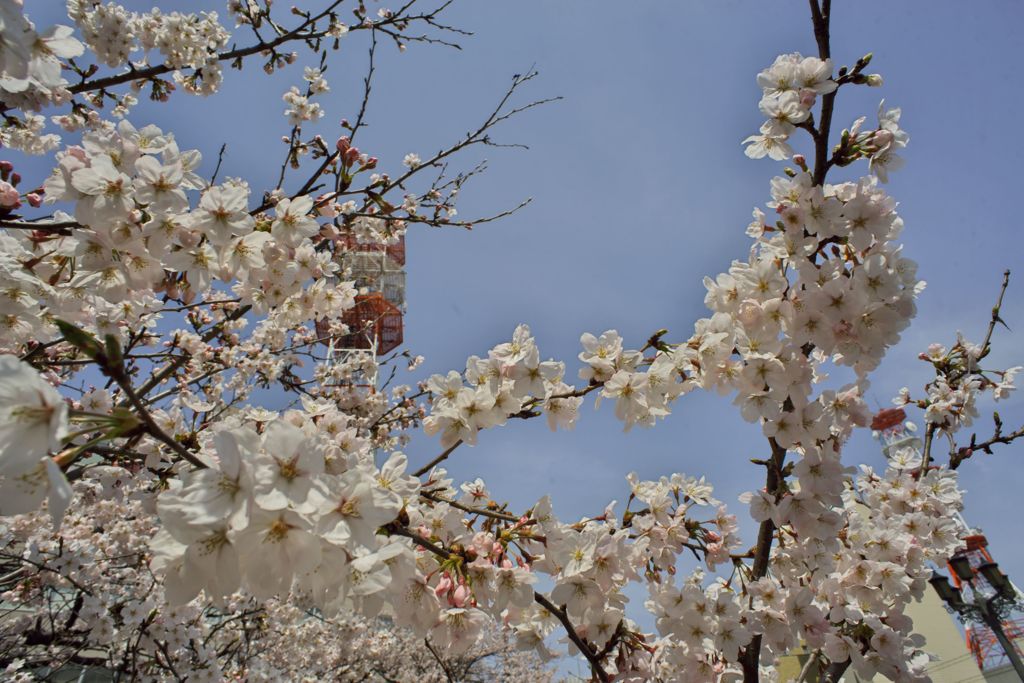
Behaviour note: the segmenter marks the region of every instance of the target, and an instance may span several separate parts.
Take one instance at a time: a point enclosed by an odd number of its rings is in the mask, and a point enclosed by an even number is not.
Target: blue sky
[[[486,155],[492,168],[466,187],[459,207],[462,218],[494,213],[533,196],[533,204],[508,219],[472,230],[411,230],[408,240],[407,349],[428,359],[415,378],[464,367],[465,359],[507,338],[520,321],[532,325],[543,356],[566,360],[574,376],[580,333],[617,329],[634,348],[663,326],[674,341],[688,338],[694,320],[704,315],[702,277],[723,271],[750,248],[744,232],[752,209],[768,200],[768,183],[784,164],[746,159],[740,141],[761,124],[755,75],[781,52],[815,52],[806,2],[611,2],[607,0],[460,1],[450,9],[449,22],[474,32],[460,51],[415,45],[403,54],[382,44],[369,121],[357,144],[394,172],[407,151],[426,156],[454,141],[481,120],[515,75],[535,65],[542,74],[521,94],[522,99],[562,96],[564,100],[529,112],[495,132],[496,140],[529,144],[530,150],[491,149],[462,156],[463,169]],[[836,130],[865,113],[872,122],[880,98],[903,109],[903,125],[912,136],[904,169],[894,174],[888,190],[900,202],[906,255],[917,260],[928,287],[919,300],[919,316],[876,374],[869,398],[883,408],[902,385],[917,391],[929,378],[929,367],[915,358],[932,341],[951,344],[957,329],[980,341],[1005,267],[1015,271],[1002,315],[1015,332],[997,331],[991,368],[1024,363],[1024,270],[1018,213],[1023,164],[1019,129],[1024,81],[1017,58],[1024,5],[1008,0],[981,3],[865,1],[835,4],[832,46],[839,65],[873,51],[872,69],[885,77],[883,89],[843,88],[837,101]],[[484,477],[496,498],[522,510],[548,491],[564,519],[594,513],[612,499],[626,500],[625,475],[705,474],[750,530],[753,526],[735,496],[762,485],[762,472],[747,461],[767,452],[758,427],[743,422],[728,398],[693,394],[676,403],[674,414],[654,429],[623,433],[609,406],[595,412],[588,403],[574,432],[551,434],[539,419],[482,434],[478,447],[456,450],[449,467],[457,477]],[[229,145],[221,175],[244,175],[256,188],[273,184],[285,148],[275,140],[287,132],[280,96],[314,60],[302,54],[296,65],[267,79],[254,62],[241,74],[229,71],[223,94],[205,101],[176,93],[169,106],[140,105],[130,118],[137,126],[152,122],[174,131],[182,148],[202,148],[208,176],[221,141]],[[1024,485],[1024,444],[974,458],[961,468],[969,521],[984,528],[996,558],[1018,583],[1024,583],[1024,554],[1015,504]],[[347,38],[327,74],[333,91],[322,101],[328,113],[316,130],[333,140],[338,119],[355,117],[365,65],[365,35]],[[879,451],[865,431],[847,445],[846,461],[884,465]],[[1024,423],[1024,401],[1018,395],[998,407],[1010,429]],[[407,451],[416,465],[440,452],[436,440],[418,437]]]

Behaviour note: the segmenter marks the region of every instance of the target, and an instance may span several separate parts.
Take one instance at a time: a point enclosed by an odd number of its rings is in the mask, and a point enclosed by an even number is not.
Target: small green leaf
[[[55,319],[54,322],[57,326],[65,340],[94,360],[101,360],[106,358],[103,347],[96,338],[87,332],[68,322],[60,319]]]

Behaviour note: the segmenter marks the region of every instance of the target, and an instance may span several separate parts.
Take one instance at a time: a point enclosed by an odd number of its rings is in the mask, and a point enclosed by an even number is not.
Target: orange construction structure
[[[968,648],[982,671],[999,667],[1009,662],[993,630],[982,623],[972,623],[965,626],[965,634]],[[965,546],[953,556],[966,556],[974,573],[973,586],[984,591],[986,586],[994,592],[994,588],[989,585],[979,568],[983,565],[994,561],[988,549],[988,541],[982,533],[969,535],[964,538]],[[1010,641],[1015,642],[1024,637],[1024,617],[1015,615],[1005,619],[1002,623],[1003,630]],[[963,591],[966,584],[957,575],[950,562],[948,566],[953,583],[958,590]]]
[[[337,241],[336,260],[342,269],[340,276],[346,279],[351,278],[362,293],[357,296],[355,306],[344,313],[343,321],[349,329],[349,333],[326,340],[327,330],[326,321],[317,321],[317,330],[323,342],[331,347],[331,353],[355,350],[368,350],[380,356],[398,348],[403,342],[403,316],[405,304],[405,270],[406,254],[404,236],[391,244],[359,242],[353,234],[344,234]]]

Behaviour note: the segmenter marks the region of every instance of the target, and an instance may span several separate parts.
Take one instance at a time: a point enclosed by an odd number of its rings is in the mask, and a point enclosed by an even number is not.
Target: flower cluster
[[[757,82],[763,93],[759,106],[767,120],[762,124],[759,134],[748,137],[744,142],[747,146],[745,152],[748,157],[758,159],[767,156],[775,160],[789,159],[794,153],[787,141],[798,125],[807,122],[818,96],[834,92],[838,84],[832,80],[833,65],[830,59],[823,60],[794,53],[779,56],[770,67],[757,75]]]
[[[153,503],[152,480],[142,472],[132,472],[116,467],[95,467],[75,484],[75,499],[58,534],[36,513],[7,517],[0,533],[0,565],[6,570],[0,587],[6,605],[15,607],[0,638],[0,652],[10,664],[4,672],[4,680],[29,681],[50,667],[70,676],[117,669],[129,677],[151,680],[178,680],[186,670],[190,680],[215,681],[238,677],[256,681],[324,679],[356,682],[378,675],[394,680],[420,679],[438,683],[447,680],[443,667],[460,673],[463,680],[547,681],[551,675],[537,659],[516,651],[513,644],[492,628],[462,657],[446,657],[439,663],[413,632],[347,613],[330,617],[278,600],[257,601],[242,592],[229,595],[215,607],[198,600],[183,604],[168,604],[164,584],[151,572],[146,538],[162,532],[149,511]]]
[[[64,87],[68,84],[61,74],[61,60],[81,56],[84,51],[83,44],[72,36],[73,31],[70,27],[57,25],[39,33],[23,13],[17,0],[1,0],[0,5],[0,32],[3,36],[0,42],[0,98],[8,106],[32,111],[36,111],[50,104],[57,104],[67,100],[68,94]],[[4,144],[9,144],[14,140],[4,139]]]
[[[425,385],[434,397],[431,413],[423,423],[427,434],[441,433],[441,444],[447,447],[459,442],[475,444],[478,430],[506,423],[509,416],[521,414],[537,414],[534,407],[544,411],[553,430],[560,426],[570,430],[574,424],[580,400],[563,381],[564,364],[552,361],[541,361],[539,351],[527,325],[520,325],[516,329],[512,340],[494,347],[485,359],[474,356],[467,360],[465,373],[449,372],[447,376],[435,375]]]
[[[293,86],[282,98],[288,106],[285,114],[288,118],[290,125],[298,127],[305,122],[314,122],[323,117],[324,112],[319,103],[310,102],[310,97],[329,91],[329,87],[320,69],[306,67],[304,74],[304,79],[308,84],[307,90],[304,95],[298,88]]]
[[[748,142],[748,157],[790,158],[790,138],[803,129],[815,143],[815,168],[796,154],[793,169],[772,180],[767,211],[755,209],[749,254],[704,283],[709,314],[674,342],[663,329],[632,349],[615,330],[582,335],[577,387],[561,361],[543,359],[528,325],[458,370],[410,385],[392,385],[399,364],[413,370],[423,359],[405,352],[380,361],[353,341],[360,290],[350,255],[395,256],[410,225],[456,225],[454,199],[474,171],[446,178],[447,157],[472,144],[491,144],[488,129],[529,106],[504,108],[515,89],[536,75],[518,76],[490,119],[455,145],[426,159],[408,153],[397,179],[377,170],[378,160],[353,146],[363,115],[331,145],[300,130],[324,114],[313,98],[327,91],[325,42],[348,31],[330,7],[317,15],[295,8],[299,24],[288,31],[267,3],[232,0],[228,9],[240,26],[272,28],[277,39],[223,54],[229,38],[214,14],[134,13],[114,3],[70,0],[67,8],[83,39],[64,26],[38,34],[15,0],[0,0],[0,95],[8,109],[0,141],[36,152],[54,147],[38,109],[69,103],[55,121],[80,142],[66,145],[42,188],[23,194],[11,163],[0,162],[0,585],[13,610],[0,618],[0,649],[12,680],[70,662],[151,679],[439,678],[434,664],[410,653],[394,663],[399,642],[425,640],[448,680],[478,659],[500,623],[502,654],[515,642],[530,666],[555,655],[554,640],[586,659],[598,681],[771,679],[777,660],[801,642],[823,666],[901,681],[924,681],[922,649],[905,608],[925,590],[929,567],[958,548],[956,466],[973,452],[1023,435],[1001,433],[951,452],[949,466],[931,467],[933,437],[972,424],[981,391],[1005,398],[1020,368],[984,369],[999,306],[984,342],[928,349],[937,376],[918,400],[905,391],[897,401],[924,410],[925,440],[893,451],[884,473],[846,467],[843,450],[852,432],[871,421],[864,398],[870,375],[912,320],[923,284],[897,241],[904,224],[881,186],[907,142],[898,110],[880,107],[878,129],[864,132],[861,118],[831,146],[828,127],[837,90],[847,85],[880,85],[880,77],[863,74],[871,55],[834,72],[831,60],[785,54],[759,76],[765,125]],[[552,430],[574,428],[587,395],[611,402],[625,428],[654,425],[699,388],[728,396],[765,437],[764,482],[739,498],[758,527],[756,544],[746,549],[737,520],[704,479],[675,473],[646,480],[629,474],[627,503],[567,524],[546,495],[521,513],[494,499],[483,479],[455,483],[440,465],[460,447],[477,445],[482,430],[544,416]],[[138,90],[148,84],[159,101],[177,84],[204,94],[218,88],[222,62],[259,54],[268,72],[295,62],[298,54],[278,49],[294,39],[321,59],[284,98],[292,130],[278,185],[259,192],[237,177],[209,183],[198,175],[200,152],[180,150],[172,133],[123,119]],[[361,5],[351,30],[378,29],[401,45],[410,24],[454,31],[436,20],[439,9],[409,16],[382,8],[372,20]],[[414,470],[401,450],[419,425],[440,439],[441,455]],[[119,70],[139,51],[161,57],[100,78],[73,62],[85,44],[98,62]],[[827,170],[865,159],[872,176],[827,184]],[[482,677],[537,680],[546,676],[508,664]],[[293,193],[284,189],[307,155],[318,163]],[[424,168],[441,171],[427,190],[413,191],[409,180]],[[638,622],[637,586],[656,630],[647,634]],[[50,217],[22,218],[44,200],[59,209]],[[60,75],[66,68],[82,78],[72,87]],[[118,124],[99,113],[109,99]],[[402,630],[369,628],[378,618]],[[823,385],[829,371],[847,378]]]
[[[405,500],[416,497],[418,481],[405,475],[406,457],[397,452],[379,469],[373,465],[369,442],[356,436],[345,415],[325,405],[316,407],[314,414],[294,413],[287,419],[270,423],[260,435],[250,425],[222,431],[214,437],[211,453],[199,452],[212,465],[183,477],[180,487],[168,489],[157,498],[157,511],[164,526],[153,542],[157,568],[164,568],[169,598],[186,603],[204,589],[209,598],[221,599],[237,591],[242,583],[259,600],[288,595],[292,585],[323,612],[335,614],[351,593],[366,600],[388,585],[387,559],[394,561],[401,548],[376,535],[377,529],[395,520]]]
[[[68,14],[82,32],[86,44],[101,62],[110,67],[116,67],[127,63],[134,52],[140,50],[147,54],[151,51],[159,52],[166,65],[175,72],[175,80],[190,91],[206,95],[216,92],[223,78],[217,52],[228,44],[230,33],[220,25],[217,12],[185,14],[177,11],[165,14],[157,8],[145,13],[132,12],[113,2],[105,4],[74,0],[68,2]],[[189,68],[194,72],[187,75],[180,72]]]
[[[68,408],[61,395],[30,366],[12,355],[0,355],[0,488],[4,493],[0,514],[7,515],[29,512],[38,508],[44,499],[49,499],[49,509],[55,523],[59,523],[71,497],[70,488],[60,468],[47,454],[58,450],[68,433]]]

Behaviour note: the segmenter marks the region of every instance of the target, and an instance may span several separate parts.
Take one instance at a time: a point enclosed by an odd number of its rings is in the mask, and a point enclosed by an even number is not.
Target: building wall
[[[907,614],[913,619],[915,631],[926,638],[925,650],[939,657],[927,668],[933,683],[1019,683],[1019,679],[1011,667],[1003,667],[982,675],[966,645],[964,636],[936,593],[929,587],[921,600],[908,605]],[[778,671],[780,682],[796,681],[808,655],[800,648],[780,660]],[[842,679],[844,683],[881,683],[889,680],[881,675],[865,680],[850,669]]]

